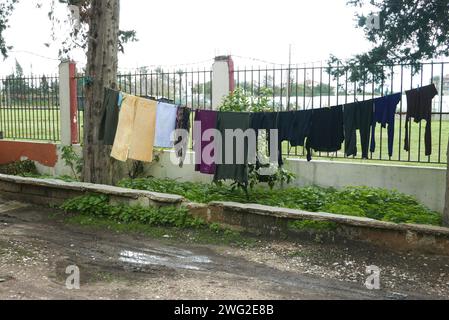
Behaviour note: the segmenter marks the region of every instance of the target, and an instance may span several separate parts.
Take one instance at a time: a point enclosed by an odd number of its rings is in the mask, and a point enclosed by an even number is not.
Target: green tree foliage
[[[4,34],[5,30],[9,27],[9,19],[11,15],[18,0],[3,0],[0,4],[0,51],[2,55],[6,58],[8,56],[8,52],[11,48],[11,47],[7,45],[4,38]]]
[[[19,62],[16,60],[15,65],[16,63],[15,71],[11,74],[7,76],[3,82],[3,89],[5,96],[12,100],[22,100],[26,98],[26,94],[29,90],[29,86],[28,83],[24,77],[23,69]]]
[[[358,22],[357,26],[363,29],[368,40],[373,44],[373,48],[367,52],[358,54],[344,62],[332,54],[328,62],[332,65],[340,64],[341,68],[329,71],[335,76],[341,75],[350,70],[350,81],[361,81],[367,76],[373,78],[368,80],[380,81],[385,78],[384,69],[379,65],[408,64],[415,66],[415,72],[419,69],[419,62],[437,57],[449,57],[449,0],[444,0],[349,0],[348,5],[361,9],[366,9],[369,4],[373,8],[369,14],[357,12],[356,17]],[[372,28],[366,22],[371,13],[380,16],[380,28]]]
[[[91,0],[51,0],[51,9],[48,13],[48,17],[53,23],[53,29],[58,28],[57,24],[61,22],[66,22],[55,16],[54,11],[56,3],[60,3],[66,5],[77,5],[80,9],[80,21],[83,27],[79,29],[73,29],[62,42],[62,48],[60,48],[59,53],[60,57],[67,57],[71,49],[75,47],[80,47],[87,50],[87,30],[86,26],[89,22],[89,9],[91,4]],[[9,28],[9,19],[15,8],[15,6],[20,0],[2,0],[0,4],[0,52],[5,58],[8,57],[8,52],[13,48],[7,45],[4,36],[4,32]],[[125,44],[138,41],[135,30],[120,30],[117,44],[120,52],[124,52],[124,48]],[[39,1],[36,6],[36,7],[41,9],[42,5]]]

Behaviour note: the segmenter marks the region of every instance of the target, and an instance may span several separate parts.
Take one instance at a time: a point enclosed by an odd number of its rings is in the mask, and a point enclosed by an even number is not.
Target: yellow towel
[[[157,106],[157,102],[149,99],[138,98],[136,102],[136,109],[133,132],[131,137],[131,141],[129,153],[129,158],[131,159],[148,162],[152,162],[153,158],[153,150],[155,138],[156,114]]]
[[[120,161],[126,161],[128,158],[141,161],[151,162],[153,158],[153,152],[156,116],[157,102],[150,100],[129,95],[125,95],[122,104],[120,112],[117,130],[111,154],[111,156]]]
[[[137,97],[128,95],[124,96],[119,115],[119,119],[118,123],[114,142],[111,154],[111,156],[118,160],[122,161],[126,161],[128,157],[128,152],[132,134],[135,115],[135,105]]]

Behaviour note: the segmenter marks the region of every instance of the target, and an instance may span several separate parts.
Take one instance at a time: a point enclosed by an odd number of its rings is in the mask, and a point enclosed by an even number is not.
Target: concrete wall
[[[316,160],[309,162],[304,160],[290,159],[286,162],[286,168],[297,174],[297,178],[294,182],[295,185],[300,186],[316,185],[326,187],[365,186],[376,187],[399,191],[414,197],[433,210],[440,212],[444,210],[445,186],[445,180],[446,170],[442,168],[395,165],[369,164]]]
[[[12,141],[0,141],[0,164],[6,164],[17,161],[29,159],[34,161],[44,166],[50,167],[54,167],[57,162],[57,149],[55,144],[49,143],[26,142]]]
[[[315,185],[325,187],[342,188],[348,186],[363,186],[376,187],[399,191],[412,196],[428,207],[435,211],[442,212],[444,207],[445,187],[445,176],[446,172],[445,168],[422,167],[398,165],[368,164],[319,160],[307,161],[299,159],[287,159],[285,166],[297,176],[292,184],[300,187]],[[5,151],[0,158],[0,163],[6,163],[14,161],[27,159],[34,160],[38,169],[39,173],[58,176],[71,174],[70,168],[66,167],[61,157],[62,146],[53,144],[21,142],[0,141],[0,147]],[[194,154],[190,151],[182,168],[177,165],[177,160],[174,156],[174,152],[165,151],[159,153],[159,161],[144,166],[144,175],[160,178],[168,178],[183,181],[188,181],[208,183],[212,182],[212,176],[195,172],[193,163]],[[74,145],[74,150],[81,155],[81,149],[80,145]],[[120,175],[126,177],[127,173],[123,171]]]
[[[14,141],[8,141],[0,141],[0,164],[6,164],[22,160],[32,160],[35,164],[38,171],[41,174],[57,176],[68,175],[72,175],[71,168],[67,167],[61,157],[62,155],[62,145],[52,143],[36,142]],[[81,147],[77,145],[72,146],[76,152],[81,156]]]
[[[56,163],[52,166],[47,166],[35,161],[36,166],[39,173],[42,174],[54,176],[62,176],[66,175],[69,176],[73,176],[72,170],[67,166],[62,158],[62,150],[63,146],[55,143],[56,153]],[[73,145],[73,149],[80,157],[82,154],[82,149],[80,145]]]
[[[228,202],[214,202],[207,204],[198,204],[189,202],[181,196],[107,186],[76,182],[65,182],[58,180],[25,178],[0,174],[0,195],[9,199],[46,206],[51,205],[59,205],[72,198],[91,193],[103,194],[109,196],[109,203],[113,205],[121,204],[138,205],[145,207],[182,206],[186,208],[192,216],[199,217],[210,223],[216,223],[240,231],[245,231],[259,235],[266,235],[292,239],[301,238],[315,241],[342,242],[347,246],[351,242],[359,242],[358,247],[362,244],[368,242],[374,245],[395,250],[421,252],[449,256],[449,228],[433,226],[409,224],[398,224],[365,218],[323,213],[315,213],[290,209],[251,204],[244,204]],[[310,227],[293,227],[291,221],[329,221],[329,228],[321,229]]]
[[[340,188],[348,186],[363,186],[376,187],[399,191],[414,197],[433,210],[442,212],[444,207],[445,187],[445,178],[446,170],[442,168],[423,167],[396,165],[368,164],[318,160],[307,161],[298,159],[287,159],[286,167],[297,175],[293,185],[300,186],[308,186],[315,185],[319,186]],[[212,176],[198,173],[194,171],[194,166],[186,162],[182,168],[172,164],[170,159],[174,154],[168,151],[160,155],[160,161],[146,167],[145,174],[159,178],[169,178],[181,181],[208,182],[212,181]],[[194,157],[191,152],[188,157]]]

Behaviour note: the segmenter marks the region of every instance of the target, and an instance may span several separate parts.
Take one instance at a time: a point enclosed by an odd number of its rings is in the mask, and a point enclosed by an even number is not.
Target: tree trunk
[[[448,144],[447,157],[448,163],[447,167],[446,180],[446,189],[445,202],[445,206],[443,214],[443,225],[447,227],[449,227],[449,141]]]
[[[83,156],[84,160],[83,179],[86,182],[105,184],[112,184],[114,179],[113,170],[114,162],[110,157],[111,147],[102,145],[99,141],[99,127],[101,120],[101,114],[103,106],[104,87],[116,88],[118,61],[118,43],[120,0],[92,0],[89,25],[89,32],[86,73],[87,77],[86,82],[86,106],[84,114],[84,131]]]

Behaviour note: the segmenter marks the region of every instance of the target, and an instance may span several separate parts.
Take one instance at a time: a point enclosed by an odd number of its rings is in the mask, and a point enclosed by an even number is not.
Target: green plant
[[[243,89],[239,88],[237,88],[227,96],[223,99],[222,103],[219,109],[221,111],[237,112],[241,112],[250,111],[251,105],[250,98],[244,93]]]
[[[189,227],[193,228],[205,225],[205,222],[201,219],[192,217],[186,208],[179,208],[171,206],[156,208],[152,207],[132,206],[123,204],[119,205],[110,205],[108,196],[93,194],[74,198],[66,201],[60,208],[67,212],[74,212],[93,217],[106,218],[119,222],[128,223],[136,222],[156,226],[171,226],[180,228],[185,227]]]
[[[36,166],[34,162],[30,160],[26,160],[22,161],[17,161],[6,164],[4,164],[0,165],[0,173],[4,174],[13,175],[19,175],[23,176],[32,175],[36,175],[38,174]]]
[[[130,231],[135,232],[142,232],[161,237],[165,235],[170,234],[187,241],[195,241],[218,244],[248,245],[252,243],[251,239],[245,238],[238,232],[231,230],[216,223],[208,224],[202,219],[193,217],[186,208],[170,206],[160,208],[136,206],[131,206],[123,204],[119,205],[110,205],[108,196],[92,194],[66,200],[60,207],[66,212],[78,214],[68,217],[66,221],[79,224],[106,228],[126,232]]]
[[[339,190],[331,188],[309,187],[300,188],[290,187],[282,189],[277,188],[269,189],[256,186],[247,196],[243,190],[224,184],[207,184],[188,182],[180,182],[168,179],[144,178],[146,179],[128,179],[120,181],[118,185],[122,187],[165,193],[178,194],[194,202],[207,203],[214,201],[228,201],[244,203],[254,203],[273,206],[304,210],[312,212],[325,212],[363,217],[399,223],[414,223],[436,225],[441,225],[441,218],[440,214],[429,209],[422,205],[414,198],[395,191],[376,188],[360,187],[350,187]]]
[[[72,146],[63,146],[61,151],[62,151],[61,159],[62,158],[63,159],[66,166],[70,167],[71,170],[74,177],[78,180],[79,180],[83,169],[83,160],[74,150]]]

